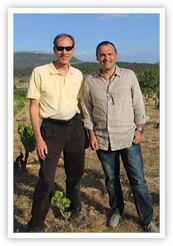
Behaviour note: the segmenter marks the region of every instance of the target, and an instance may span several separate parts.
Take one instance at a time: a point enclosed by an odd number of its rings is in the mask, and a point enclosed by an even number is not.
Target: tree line
[[[119,67],[131,69],[137,74],[147,69],[148,68],[153,68],[159,71],[159,63],[154,64],[142,63],[137,63],[121,62],[117,62],[117,64]],[[82,62],[80,63],[75,63],[71,64],[72,66],[77,68],[82,71],[83,74],[86,75],[93,72],[98,70],[99,68],[99,64],[96,62]],[[14,76],[17,77],[26,76],[30,76],[31,73],[34,67],[35,66],[31,66],[29,67],[25,67],[15,68],[14,71]]]
[[[130,69],[134,71],[138,79],[142,92],[145,96],[150,97],[154,95],[152,94],[156,94],[159,98],[159,85],[160,81],[159,74],[159,63],[156,64],[138,63],[118,62],[117,63],[118,67],[126,68]],[[72,66],[78,68],[83,73],[84,77],[85,78],[88,74],[96,71],[99,70],[99,64],[95,62],[84,62],[82,63],[76,63],[72,64]],[[14,76],[20,78],[28,76],[29,77],[34,67],[28,67],[22,68],[23,67],[14,69]]]

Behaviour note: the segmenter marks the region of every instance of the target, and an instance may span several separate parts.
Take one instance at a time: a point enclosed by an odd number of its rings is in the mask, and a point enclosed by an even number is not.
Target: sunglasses
[[[65,49],[67,51],[71,51],[72,50],[74,46],[65,46],[67,47],[60,46],[56,46],[54,47],[58,50],[56,51],[63,51]]]

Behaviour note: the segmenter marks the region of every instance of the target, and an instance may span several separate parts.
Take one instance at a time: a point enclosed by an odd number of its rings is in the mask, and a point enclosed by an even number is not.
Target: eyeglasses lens
[[[73,48],[73,46],[65,46],[67,47],[59,46],[55,46],[58,51],[63,51],[65,49],[67,51],[71,51]]]

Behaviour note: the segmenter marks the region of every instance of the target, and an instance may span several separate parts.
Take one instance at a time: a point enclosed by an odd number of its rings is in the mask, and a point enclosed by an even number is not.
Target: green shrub
[[[62,191],[55,191],[54,193],[53,200],[53,204],[56,205],[56,206],[59,210],[61,214],[65,219],[66,222],[68,222],[69,217],[70,219],[71,213],[72,212],[66,212],[66,208],[69,208],[71,201],[67,198],[65,198]]]

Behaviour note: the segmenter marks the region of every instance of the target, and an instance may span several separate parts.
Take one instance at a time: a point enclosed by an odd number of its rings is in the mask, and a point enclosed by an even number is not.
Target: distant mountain
[[[14,53],[14,68],[25,67],[34,67],[40,65],[46,64],[56,60],[56,57],[54,53],[50,53],[41,51],[35,51],[31,52],[27,51],[17,51],[15,52]],[[71,63],[77,63],[82,62],[73,56],[70,62]]]

